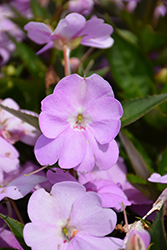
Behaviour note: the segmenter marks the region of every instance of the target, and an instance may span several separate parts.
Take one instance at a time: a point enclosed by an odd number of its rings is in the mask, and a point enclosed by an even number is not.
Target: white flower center
[[[75,112],[68,117],[68,122],[72,125],[70,126],[74,129],[82,130],[86,130],[87,128],[87,124],[88,124],[92,122],[92,118],[87,114],[86,114],[84,109],[80,107],[75,111],[77,112]]]

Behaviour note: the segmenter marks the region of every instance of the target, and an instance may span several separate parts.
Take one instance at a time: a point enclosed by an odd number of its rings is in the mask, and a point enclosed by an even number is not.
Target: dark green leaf
[[[0,103],[0,108],[1,108],[5,110],[13,115],[17,117],[23,121],[28,123],[34,127],[38,129],[39,129],[38,120],[38,118],[34,116],[24,113],[18,110],[12,109],[8,107],[4,106],[1,104]]]
[[[124,39],[115,32],[113,35],[114,41],[114,45],[107,51],[107,55],[110,65],[112,74],[117,84],[122,91],[121,94],[125,99],[129,98],[146,96],[150,93],[153,87],[152,81],[153,77],[153,71],[152,67],[146,57],[138,47]]]
[[[166,149],[163,154],[162,157],[162,161],[161,159],[160,165],[158,169],[158,171],[161,175],[165,175],[167,172],[167,149]]]
[[[147,181],[138,176],[137,176],[133,174],[127,174],[127,178],[130,183],[146,184],[147,184]]]
[[[124,130],[121,130],[121,132],[119,134],[121,141],[131,162],[134,171],[137,175],[145,180],[151,175],[152,171],[150,166],[151,162],[151,161],[148,156],[144,149],[130,133]],[[135,142],[135,146],[134,144]]]
[[[165,231],[163,217],[163,211],[164,207],[163,206],[159,212],[158,212],[155,220],[150,230],[151,239],[151,243],[153,243],[153,244],[150,249],[153,250],[166,250],[167,248],[166,234]]]
[[[23,231],[24,225],[17,221],[5,215],[1,214],[0,215],[0,216],[7,224],[10,228],[13,233],[20,244],[23,248],[25,250],[29,250],[30,248],[26,246],[26,245],[23,238]]]
[[[160,94],[162,95],[157,95],[140,98],[137,98],[125,101],[126,102],[122,102],[123,107],[124,111],[122,119],[121,118],[122,123],[122,127],[126,126],[131,123],[137,120],[143,116],[155,107],[163,102],[167,100],[167,94]]]
[[[32,74],[38,78],[44,78],[46,71],[46,67],[39,58],[40,57],[36,56],[34,51],[28,46],[26,44],[17,42],[14,38],[10,36],[11,40],[15,43],[17,50],[17,52],[19,56],[25,64],[28,71]]]

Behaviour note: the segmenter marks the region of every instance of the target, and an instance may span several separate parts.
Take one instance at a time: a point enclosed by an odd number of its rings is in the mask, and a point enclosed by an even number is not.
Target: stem
[[[127,217],[124,204],[122,201],[121,203],[123,210],[124,217],[126,228],[127,233],[129,230]]]
[[[70,54],[70,49],[66,46],[68,45],[64,45],[63,48],[64,63],[64,66],[65,76],[67,76],[71,74],[70,65],[70,60],[69,62]]]
[[[94,49],[92,46],[91,49],[90,47],[82,57],[78,66],[77,70],[75,71],[79,71],[78,70],[81,65],[88,57],[93,51]]]
[[[9,198],[9,200],[15,212],[18,219],[19,219],[20,223],[24,224],[24,222],[20,213],[14,201],[15,200],[13,200]]]

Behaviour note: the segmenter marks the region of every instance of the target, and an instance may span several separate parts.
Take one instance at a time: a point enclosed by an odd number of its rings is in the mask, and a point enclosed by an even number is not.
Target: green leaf
[[[133,174],[127,174],[126,176],[129,182],[131,183],[146,184],[147,184],[147,181],[140,177]]]
[[[26,44],[17,42],[11,35],[10,38],[15,44],[16,46],[16,50],[18,54],[21,59],[25,64],[28,71],[32,74],[38,78],[44,78],[46,71],[46,67],[43,63],[39,58],[40,57],[36,56],[34,51],[28,46]]]
[[[18,110],[12,109],[8,107],[4,106],[1,104],[0,103],[0,108],[4,109],[5,110],[13,115],[17,117],[23,121],[26,122],[36,128],[39,129],[38,120],[38,118],[34,116],[24,113]]]
[[[151,26],[150,25],[146,25],[148,26],[142,27],[140,35],[141,37],[141,41],[143,45],[144,50],[147,52],[161,48],[161,50],[163,46],[166,46],[167,40],[167,36],[161,32],[155,32]]]
[[[5,221],[10,228],[13,233],[20,244],[23,248],[25,250],[30,250],[30,248],[25,244],[23,236],[23,231],[24,225],[17,221],[7,216],[0,213],[0,217]]]
[[[118,35],[117,30],[112,36],[114,40],[114,44],[111,48],[107,50],[107,55],[110,65],[112,74],[114,79],[119,87],[122,91],[121,94],[125,99],[137,97],[141,97],[145,96],[149,94],[153,87],[153,71],[152,66],[140,49],[132,43],[129,42]]]
[[[162,155],[162,159],[160,163],[160,165],[158,169],[158,171],[161,175],[165,175],[167,172],[167,148]]]
[[[121,118],[122,123],[122,127],[124,127],[133,122],[137,120],[143,116],[158,105],[167,100],[167,94],[162,94],[160,95],[155,95],[141,98],[137,98],[129,100],[122,102],[123,109],[124,111],[122,119]]]
[[[165,250],[167,249],[167,245],[166,236],[163,219],[163,212],[164,208],[163,206],[159,212],[158,212],[154,222],[151,228],[150,227],[151,243],[153,243],[153,244],[150,249],[153,250]]]
[[[123,145],[130,160],[135,173],[140,177],[144,179],[144,180],[148,180],[147,179],[151,174],[153,172],[150,167],[151,161],[141,145],[135,139],[130,133],[124,130],[120,130],[122,131],[119,134],[119,136]],[[135,142],[135,146],[134,144]]]

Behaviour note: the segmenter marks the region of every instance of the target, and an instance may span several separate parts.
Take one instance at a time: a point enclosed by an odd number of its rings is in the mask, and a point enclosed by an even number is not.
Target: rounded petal
[[[24,26],[24,28],[27,32],[28,30],[28,34],[27,34],[30,39],[39,44],[43,44],[51,42],[51,40],[50,36],[52,32],[52,31],[46,24],[38,22],[30,22]]]
[[[43,189],[40,189],[34,192],[30,198],[28,205],[28,213],[30,218],[32,222],[36,222],[38,221],[46,224],[57,225],[62,221],[62,222],[59,227],[66,225],[61,225],[63,222],[66,224],[71,212],[72,207],[75,200],[83,194],[87,193],[86,192],[85,188],[80,184],[76,182],[68,181],[64,181],[66,182],[61,182],[54,185],[51,190],[50,194]]]
[[[55,86],[54,93],[55,93],[59,90],[63,92],[67,97],[72,106],[76,109],[80,107],[84,108],[86,110],[88,108],[95,102],[100,98],[105,95],[109,95],[114,96],[112,89],[108,82],[105,80],[100,76],[96,74],[94,74],[87,78],[83,78],[77,75],[77,74],[73,74],[65,77],[61,80],[60,80],[56,87]]]
[[[148,181],[152,182],[159,183],[167,184],[167,174],[166,174],[162,176],[161,175],[157,173],[153,173],[148,179]]]
[[[63,134],[67,134],[65,136],[66,139],[62,148],[61,151],[59,159],[59,165],[63,168],[67,169],[75,167],[82,162],[86,154],[87,146],[87,142],[84,134],[82,131],[74,130],[70,128],[63,133]]]
[[[45,136],[49,138],[55,138],[67,128],[70,127],[70,123],[67,120],[71,113],[75,110],[71,107],[69,102],[65,95],[61,91],[57,91],[56,94],[53,94],[46,97],[42,102],[42,111],[40,115],[39,116],[39,121],[40,127]]]
[[[56,226],[57,225],[51,226],[50,224],[44,223],[37,222],[33,223],[27,223],[24,228],[23,231],[24,240],[28,246],[32,247],[32,250],[47,250],[45,249],[53,250],[57,249],[59,244],[63,243],[61,239],[61,238],[56,237],[56,235],[58,230]]]
[[[113,31],[113,29],[111,25],[107,24],[105,24],[103,20],[96,17],[91,18],[93,19],[88,20],[85,26],[85,27],[80,34],[83,37],[81,41],[81,44],[88,46],[90,46],[100,48],[108,48],[112,46],[113,45],[114,41],[110,36]],[[98,29],[96,28],[98,25]]]
[[[100,99],[98,99],[88,110],[87,108],[87,113],[89,114],[92,119],[93,122],[89,124],[89,128],[96,139],[99,143],[104,144],[109,142],[115,138],[118,133],[120,129],[121,124],[120,119],[123,113],[123,110],[121,105],[117,100],[110,96],[105,96]]]
[[[41,165],[52,165],[57,162],[58,159],[60,155],[61,150],[63,145],[63,141],[64,137],[60,136],[55,139],[49,139],[43,135],[41,135],[38,139],[35,146],[34,151],[36,157],[38,161]]]
[[[86,23],[86,19],[81,15],[77,13],[72,13],[68,15],[63,19],[61,20],[60,21],[57,26],[55,30],[52,34],[52,36],[59,38],[61,38],[63,40],[68,40],[73,38],[77,38],[78,37],[78,33],[80,33],[84,27]]]
[[[114,230],[116,223],[116,215],[114,211],[110,209],[105,209],[101,207],[102,202],[100,198],[96,193],[92,192],[87,192],[87,193],[81,196],[77,199],[75,201],[73,205],[71,213],[70,218],[69,226],[73,226],[77,229],[79,233],[88,235],[97,236],[102,236],[106,235],[110,233]]]
[[[76,249],[83,250],[105,250],[110,249],[115,250],[119,250],[121,249],[123,245],[123,241],[121,239],[110,237],[99,237],[88,236],[77,234],[70,242],[68,246],[68,250],[72,250]]]

